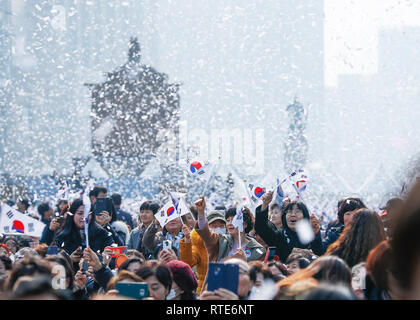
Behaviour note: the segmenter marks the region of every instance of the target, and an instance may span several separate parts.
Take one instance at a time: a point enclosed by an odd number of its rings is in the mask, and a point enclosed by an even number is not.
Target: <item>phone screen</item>
[[[82,270],[84,274],[86,273],[89,267],[89,264],[84,261],[83,260],[82,266]]]
[[[268,261],[272,260],[276,254],[276,247],[269,247],[269,250]]]
[[[229,290],[237,294],[238,285],[239,281],[239,266],[234,264],[213,263],[209,263],[208,276],[208,290],[213,291],[220,288],[224,288]]]
[[[95,213],[97,216],[101,215],[102,212],[105,211],[109,212],[111,214],[107,209],[107,198],[97,198],[95,205]]]
[[[47,250],[46,254],[51,255],[57,255],[58,253],[58,247],[56,246],[49,246]]]
[[[140,300],[145,298],[148,297],[148,284],[146,283],[138,283],[134,282],[126,283],[128,282],[121,283],[123,282],[117,282],[115,286],[115,289],[119,292],[118,295],[129,297]]]

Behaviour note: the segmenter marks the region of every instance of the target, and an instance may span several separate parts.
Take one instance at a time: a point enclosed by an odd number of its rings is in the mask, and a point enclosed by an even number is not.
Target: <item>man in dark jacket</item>
[[[132,231],[134,227],[132,219],[131,214],[122,210],[120,208],[122,201],[121,195],[117,193],[111,194],[111,198],[115,207],[116,213],[116,220],[122,221],[126,223],[130,228]]]
[[[268,223],[268,207],[273,195],[273,191],[269,191],[263,197],[263,204],[256,208],[255,230],[268,246],[276,246],[276,253],[282,262],[286,262],[287,258],[294,248],[311,249],[316,255],[321,256],[325,251],[322,244],[322,240],[320,231],[319,222],[314,215],[310,216],[307,207],[301,202],[290,202],[286,207],[282,216],[282,220],[283,226],[280,230],[276,231],[271,228]],[[316,238],[311,242],[307,244],[303,244],[300,240],[295,230],[296,223],[302,219],[307,219],[311,224]]]

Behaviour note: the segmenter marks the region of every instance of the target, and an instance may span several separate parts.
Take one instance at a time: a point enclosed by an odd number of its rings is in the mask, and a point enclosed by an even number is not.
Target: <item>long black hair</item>
[[[73,219],[74,215],[80,206],[84,205],[82,199],[75,199],[71,204],[69,209],[69,213],[67,214],[65,226],[62,232],[61,231],[61,236],[66,236],[77,230],[78,230],[78,228],[75,224]],[[90,227],[95,225],[95,214],[90,213],[91,217],[89,224],[89,231],[90,229],[92,228]]]

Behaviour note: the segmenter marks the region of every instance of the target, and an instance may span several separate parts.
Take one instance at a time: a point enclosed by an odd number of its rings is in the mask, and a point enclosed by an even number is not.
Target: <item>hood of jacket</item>
[[[130,234],[128,226],[123,222],[118,220],[117,220],[113,222],[112,221],[111,226],[115,232],[119,233],[123,233],[125,236],[125,243],[128,243]]]

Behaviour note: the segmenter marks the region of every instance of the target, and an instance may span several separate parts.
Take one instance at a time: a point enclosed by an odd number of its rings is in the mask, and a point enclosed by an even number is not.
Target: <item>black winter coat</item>
[[[344,229],[344,225],[341,225],[337,227],[332,227],[327,233],[324,240],[323,241],[323,246],[325,251],[327,250],[329,246],[333,243],[339,238],[341,234]]]
[[[305,245],[301,243],[296,232],[287,227],[286,221],[283,222],[283,227],[277,231],[270,227],[268,223],[268,208],[261,212],[262,204],[256,208],[255,231],[264,241],[269,246],[276,246],[276,254],[284,264],[294,248],[310,249],[318,256],[322,255],[325,251],[322,242],[321,233],[319,232],[311,243]],[[309,220],[309,217],[303,217],[305,218]]]
[[[73,216],[69,214],[67,217],[66,226],[56,237],[56,244],[58,247],[63,249],[70,255],[80,246],[82,246],[82,238],[80,234],[80,229],[74,224],[73,220]],[[98,251],[103,252],[105,247],[110,246],[114,243],[111,233],[107,231],[98,224],[93,220],[89,223],[89,230],[88,234],[89,238],[89,245],[94,252]]]

